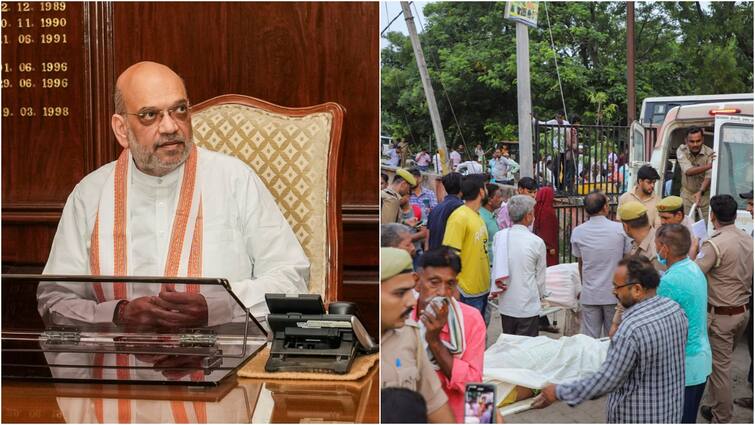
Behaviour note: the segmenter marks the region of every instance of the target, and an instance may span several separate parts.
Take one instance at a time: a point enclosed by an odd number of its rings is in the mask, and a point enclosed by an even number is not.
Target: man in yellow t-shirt
[[[448,219],[442,245],[448,246],[459,251],[462,265],[461,273],[458,274],[460,301],[479,310],[488,323],[489,318],[485,316],[490,288],[490,274],[487,247],[488,234],[484,221],[479,215],[482,199],[486,196],[484,175],[478,174],[472,174],[464,177],[461,186],[462,199],[465,203],[451,214]]]

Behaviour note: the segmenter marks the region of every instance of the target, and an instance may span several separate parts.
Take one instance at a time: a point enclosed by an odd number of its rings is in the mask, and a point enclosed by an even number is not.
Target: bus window
[[[745,210],[746,206],[746,201],[737,195],[753,189],[753,127],[749,125],[726,123],[721,126],[721,137],[719,147],[720,152],[717,153],[718,168],[716,194],[731,194],[737,202],[739,209]]]
[[[661,103],[659,104],[654,104],[653,106],[652,117],[650,121],[654,124],[661,124],[664,120],[668,109],[666,104]]]

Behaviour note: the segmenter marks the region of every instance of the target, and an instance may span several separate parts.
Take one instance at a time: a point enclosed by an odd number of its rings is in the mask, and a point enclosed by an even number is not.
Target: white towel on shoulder
[[[495,283],[496,280],[501,279],[507,280],[510,278],[508,252],[508,246],[510,227],[499,231],[495,234],[492,248],[494,253],[493,258],[493,263],[491,273],[491,293],[500,292],[501,290]]]

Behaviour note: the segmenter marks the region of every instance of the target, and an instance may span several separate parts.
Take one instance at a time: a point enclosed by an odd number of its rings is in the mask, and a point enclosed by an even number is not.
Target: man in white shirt
[[[451,163],[451,167],[455,170],[457,166],[461,163],[462,160],[461,155],[458,151],[452,148],[452,150],[449,156],[450,158]]]
[[[511,228],[498,231],[494,238],[493,251],[494,262],[491,278],[497,290],[492,292],[491,297],[499,297],[498,308],[501,315],[502,333],[526,336],[538,336],[539,328],[539,315],[541,308],[541,300],[545,293],[546,263],[546,247],[542,239],[531,232],[528,228],[534,221],[534,213],[535,201],[532,197],[524,195],[516,195],[507,203],[509,215],[514,224]]]
[[[552,135],[553,163],[553,172],[552,176],[554,188],[559,189],[563,189],[562,182],[560,178],[560,170],[564,164],[565,158],[566,139],[569,128],[561,126],[570,126],[570,122],[566,120],[563,111],[558,111],[554,119],[549,120],[544,124],[556,126],[548,129],[550,130]]]
[[[388,157],[389,155],[389,161],[388,159],[387,165],[393,167],[398,167],[400,162],[400,158],[399,153],[400,148],[396,145],[391,145],[387,152]]]
[[[519,167],[514,161],[502,155],[500,150],[496,149],[493,154],[493,157],[490,161],[489,171],[492,177],[493,182],[504,184],[512,184],[508,177],[509,173],[513,170],[514,172],[518,171]]]
[[[189,101],[182,79],[165,65],[141,61],[125,70],[116,81],[115,111],[110,122],[117,140],[124,150],[119,159],[100,168],[85,177],[75,188],[66,202],[44,274],[221,277],[228,279],[235,294],[258,318],[268,313],[263,296],[267,293],[306,293],[309,274],[309,262],[295,236],[266,187],[252,170],[240,160],[196,147],[193,142]],[[39,313],[82,322],[173,327],[213,325],[230,321],[234,315],[224,288],[199,288],[194,285],[151,285],[125,284],[83,286],[51,282],[38,286]]]

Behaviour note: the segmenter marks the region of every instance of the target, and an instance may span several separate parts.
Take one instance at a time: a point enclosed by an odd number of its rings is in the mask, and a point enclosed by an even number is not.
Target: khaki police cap
[[[657,210],[660,212],[673,212],[677,211],[681,209],[683,205],[683,198],[676,196],[667,196],[657,203]]]
[[[628,221],[636,219],[647,213],[647,209],[644,205],[639,202],[635,201],[631,201],[619,206],[617,213],[619,217],[622,221]]]
[[[397,168],[396,170],[396,174],[408,182],[410,186],[415,186],[416,184],[416,180],[414,176],[408,171],[405,169],[401,168]]]
[[[406,250],[389,247],[383,247],[380,252],[381,258],[381,265],[380,269],[381,275],[380,279],[383,281],[387,280],[397,275],[405,273],[409,273],[413,271],[412,264],[412,259],[410,255]]]

